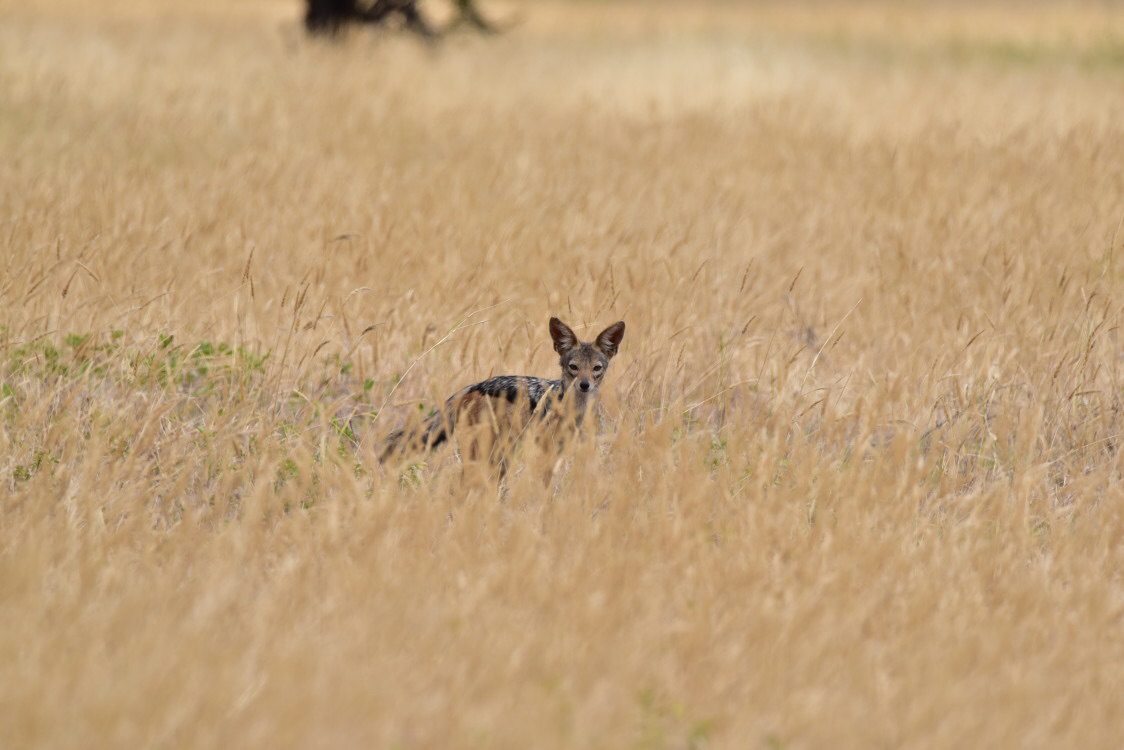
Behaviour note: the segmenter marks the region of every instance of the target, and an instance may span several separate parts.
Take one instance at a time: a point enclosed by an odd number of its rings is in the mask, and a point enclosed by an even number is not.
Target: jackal
[[[616,355],[625,331],[625,323],[621,321],[609,326],[591,342],[580,342],[570,328],[556,317],[551,317],[549,327],[554,349],[560,356],[561,379],[553,380],[528,376],[499,376],[465,387],[446,401],[443,409],[431,416],[416,430],[397,430],[388,437],[381,460],[408,446],[421,450],[429,450],[449,440],[455,430],[472,428],[466,458],[475,459],[486,455],[506,470],[506,450],[512,448],[525,430],[534,425],[543,437],[556,442],[580,427],[587,412],[596,405],[601,384],[611,359]]]

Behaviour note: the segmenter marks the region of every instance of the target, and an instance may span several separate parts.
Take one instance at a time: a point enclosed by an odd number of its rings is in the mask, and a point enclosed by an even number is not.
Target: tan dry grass
[[[392,36],[354,35],[335,47],[301,39],[292,3],[205,5],[109,2],[10,8],[0,31],[0,241],[4,246],[0,464],[0,724],[5,747],[1112,747],[1124,732],[1117,707],[1124,685],[1120,299],[1124,209],[1124,74],[1117,61],[1122,21],[1113,6],[872,6],[522,5],[523,26],[499,40],[454,39],[438,52]],[[540,483],[533,454],[502,488],[464,482],[452,455],[379,467],[378,436],[468,381],[503,372],[554,374],[545,323],[552,313],[588,329],[624,317],[630,329],[606,386],[607,425],[548,489]]]

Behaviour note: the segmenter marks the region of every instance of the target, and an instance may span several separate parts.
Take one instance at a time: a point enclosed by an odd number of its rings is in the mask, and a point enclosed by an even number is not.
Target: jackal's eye
[[[576,373],[579,369],[577,364],[575,363],[571,363],[567,366],[570,372],[574,372]]]
[[[593,371],[596,373],[600,373],[603,369],[603,365],[599,364],[597,364],[593,367]]]

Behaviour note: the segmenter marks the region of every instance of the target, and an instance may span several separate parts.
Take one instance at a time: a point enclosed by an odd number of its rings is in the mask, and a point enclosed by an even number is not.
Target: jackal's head
[[[555,350],[560,356],[563,394],[572,394],[579,405],[583,406],[597,394],[611,358],[616,355],[625,331],[625,323],[621,321],[610,326],[600,333],[593,342],[580,342],[570,328],[557,318],[551,318],[549,327]]]

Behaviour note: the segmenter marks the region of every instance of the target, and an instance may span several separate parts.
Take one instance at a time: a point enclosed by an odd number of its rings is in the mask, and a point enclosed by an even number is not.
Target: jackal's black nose
[[[590,389],[590,381],[579,381],[579,387],[582,392],[588,392]]]

